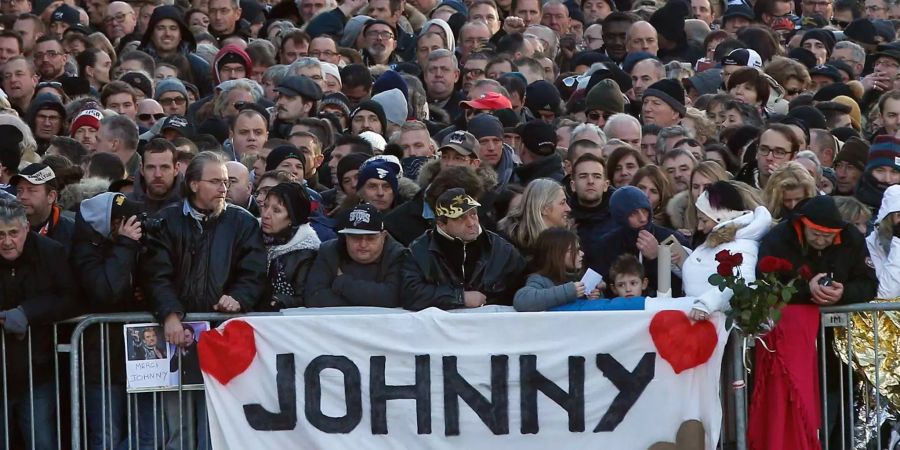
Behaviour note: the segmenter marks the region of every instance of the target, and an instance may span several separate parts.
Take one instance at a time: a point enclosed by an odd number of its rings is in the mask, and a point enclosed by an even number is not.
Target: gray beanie
[[[717,68],[713,68],[702,72],[700,72],[688,78],[688,81],[693,88],[701,95],[712,94],[716,92],[721,84],[722,77],[721,74],[722,70]]]
[[[167,92],[172,92],[172,91],[180,93],[187,99],[188,97],[187,90],[183,83],[178,78],[169,78],[159,81],[156,85],[154,99],[158,101],[163,94]]]
[[[497,137],[502,139],[504,135],[503,125],[498,118],[490,114],[480,114],[468,121],[467,130],[478,139],[491,136],[492,137]]]
[[[357,39],[362,30],[367,23],[375,19],[366,15],[358,15],[349,19],[345,25],[339,45],[342,47],[354,47]]]
[[[406,99],[402,92],[396,88],[382,92],[372,97],[372,100],[378,103],[383,107],[387,121],[396,125],[400,125],[404,123],[408,116],[408,104]]]

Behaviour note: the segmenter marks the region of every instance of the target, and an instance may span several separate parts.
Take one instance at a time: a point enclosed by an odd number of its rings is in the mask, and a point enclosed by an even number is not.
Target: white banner
[[[691,303],[677,299],[662,304],[684,310],[656,311],[637,311],[454,314],[432,309],[413,314],[351,315],[303,315],[280,317],[251,317],[232,320],[202,336],[200,351],[214,449],[518,449],[578,448],[643,450],[657,442],[674,442],[680,426],[691,419],[703,423],[706,448],[714,448],[720,432],[719,374],[726,335],[721,314],[709,322],[691,323],[685,314]]]

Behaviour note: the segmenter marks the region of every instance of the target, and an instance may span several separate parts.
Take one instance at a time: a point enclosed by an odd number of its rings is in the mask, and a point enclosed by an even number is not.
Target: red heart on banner
[[[715,326],[709,321],[698,321],[693,324],[685,312],[676,310],[667,310],[655,314],[649,326],[650,334],[660,356],[670,364],[676,374],[703,364],[708,361],[716,347],[718,338]]]
[[[221,333],[216,329],[204,332],[198,342],[198,353],[201,370],[216,379],[223,385],[227,385],[232,379],[245,371],[250,365],[255,357],[256,353],[254,330],[252,326],[244,321],[236,320],[227,323]]]

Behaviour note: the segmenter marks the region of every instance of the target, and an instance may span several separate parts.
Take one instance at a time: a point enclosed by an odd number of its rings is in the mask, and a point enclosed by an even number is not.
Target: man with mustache
[[[150,302],[159,322],[164,324],[166,341],[184,350],[190,345],[182,324],[184,314],[194,312],[225,312],[232,313],[253,311],[262,296],[266,281],[266,253],[258,223],[244,208],[227,206],[226,196],[230,183],[225,162],[218,153],[201,151],[189,164],[185,173],[184,192],[186,197],[181,203],[168,206],[154,215],[163,221],[162,231],[147,233],[143,258],[138,277],[142,291]],[[171,392],[164,395],[164,408],[170,420],[169,447],[175,448],[202,415],[179,418],[178,409],[185,407],[181,402],[190,402],[198,413],[206,410],[203,394]],[[210,448],[207,427],[199,427],[196,448]]]
[[[154,214],[166,206],[179,203],[183,200],[181,190],[182,178],[176,169],[176,149],[172,143],[162,138],[151,139],[145,146],[141,167],[135,178],[133,191],[126,194],[127,199],[144,205],[144,212]]]
[[[318,83],[305,76],[292,75],[283,78],[276,89],[278,95],[275,106],[276,120],[271,129],[272,137],[285,138],[289,137],[292,126],[297,120],[314,115],[317,108],[317,103],[322,97],[322,90]]]
[[[380,64],[385,65],[400,62],[395,52],[397,45],[397,35],[394,27],[384,20],[374,20],[365,25],[362,33],[364,37],[363,63],[369,66],[378,65]]]

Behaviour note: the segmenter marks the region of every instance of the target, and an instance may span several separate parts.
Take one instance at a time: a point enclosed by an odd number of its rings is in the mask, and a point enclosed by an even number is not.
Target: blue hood
[[[638,209],[645,209],[652,214],[652,210],[650,202],[647,196],[640,190],[633,186],[625,186],[615,190],[610,199],[609,206],[612,218],[621,226],[628,227],[628,218],[631,213]]]

